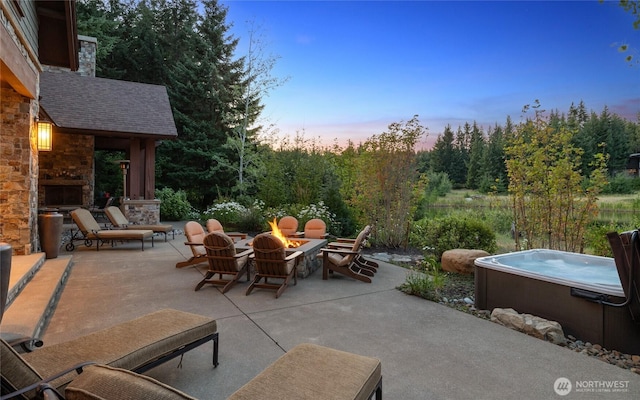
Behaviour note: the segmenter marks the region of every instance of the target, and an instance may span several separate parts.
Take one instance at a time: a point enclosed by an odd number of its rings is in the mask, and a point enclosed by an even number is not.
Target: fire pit
[[[324,239],[292,238],[285,237],[277,227],[276,218],[274,221],[269,223],[272,229],[271,234],[279,238],[285,245],[285,247],[291,251],[300,251],[304,253],[304,259],[302,263],[298,265],[298,277],[305,278],[322,265],[322,260],[317,257],[319,250],[325,246],[328,242]],[[237,248],[252,246],[252,239],[245,239],[236,243]]]

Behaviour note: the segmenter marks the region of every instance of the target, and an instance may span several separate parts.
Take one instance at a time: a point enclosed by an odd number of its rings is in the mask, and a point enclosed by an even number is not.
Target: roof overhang
[[[121,138],[127,139],[134,138],[161,140],[177,138],[177,132],[166,88],[162,86],[117,80],[82,76],[74,73],[65,73],[43,72],[40,77],[40,105],[56,126],[56,132],[92,135],[98,137]]]

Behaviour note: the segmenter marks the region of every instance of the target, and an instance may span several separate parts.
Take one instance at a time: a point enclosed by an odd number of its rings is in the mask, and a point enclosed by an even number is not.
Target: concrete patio
[[[202,277],[205,266],[176,269],[175,263],[187,259],[191,251],[183,245],[184,235],[165,242],[157,240],[154,247],[146,246],[143,253],[137,243],[121,244],[114,248],[106,246],[99,251],[79,245],[71,254],[73,266],[57,308],[43,338],[45,345],[67,340],[163,308],[174,308],[217,318],[220,335],[220,366],[214,370],[211,364],[211,345],[206,345],[186,354],[182,362],[174,360],[150,371],[148,375],[201,399],[224,399],[296,344],[309,342],[382,359],[383,397],[389,399],[551,399],[560,397],[554,390],[554,382],[563,376],[572,383],[573,389],[567,398],[582,399],[637,399],[640,395],[640,375],[505,328],[501,326],[426,300],[404,294],[395,288],[405,280],[406,270],[383,262],[371,285],[337,275],[324,282],[320,270],[287,289],[278,300],[272,291],[256,289],[249,297],[244,294],[247,284],[244,279],[224,295],[215,287],[208,285],[195,293],[194,288]],[[626,388],[620,392],[579,389],[575,385],[597,385],[622,381]]]

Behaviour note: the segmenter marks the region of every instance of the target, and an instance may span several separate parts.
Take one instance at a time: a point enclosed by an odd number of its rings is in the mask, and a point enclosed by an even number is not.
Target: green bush
[[[594,222],[587,227],[584,238],[585,242],[585,247],[588,248],[590,254],[608,257],[614,257],[608,240],[606,236],[608,232],[616,232],[620,233],[626,231],[632,230],[632,227],[612,222]]]
[[[267,230],[267,219],[263,210],[263,203],[257,201],[249,207],[247,207],[245,212],[240,215],[237,226],[238,230],[242,232],[261,232]]]
[[[430,258],[425,260],[415,267],[408,270],[405,282],[397,288],[407,294],[418,296],[433,301],[440,301],[441,296],[440,291],[444,286],[446,282],[446,276],[442,272],[440,268],[434,259]]]
[[[248,213],[247,208],[235,201],[222,201],[209,206],[202,214],[203,220],[214,219],[218,220],[226,230],[238,227],[243,216]]]
[[[602,193],[605,194],[631,194],[637,192],[640,188],[640,179],[636,177],[628,176],[623,174],[619,174],[609,180],[608,184],[603,188]]]
[[[470,216],[460,215],[450,215],[434,219],[423,219],[413,224],[410,234],[410,244],[422,249],[427,253],[432,254],[439,261],[443,253],[448,250],[457,248],[472,249],[481,249],[493,254],[497,249],[496,235],[492,229],[487,226],[487,224],[476,218]]]
[[[161,201],[160,208],[160,216],[162,220],[173,221],[180,221],[188,218],[189,214],[192,212],[192,208],[187,198],[186,192],[179,190],[177,192],[170,188],[164,188],[162,189],[156,189],[155,193],[155,197]]]

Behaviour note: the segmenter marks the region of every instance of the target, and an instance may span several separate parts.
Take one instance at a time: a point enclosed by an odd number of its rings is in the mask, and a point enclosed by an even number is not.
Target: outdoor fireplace
[[[44,188],[44,206],[76,206],[83,205],[83,189],[82,185],[46,185]]]

